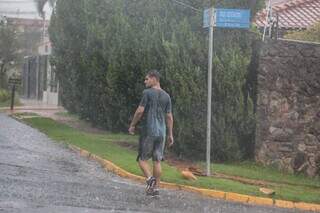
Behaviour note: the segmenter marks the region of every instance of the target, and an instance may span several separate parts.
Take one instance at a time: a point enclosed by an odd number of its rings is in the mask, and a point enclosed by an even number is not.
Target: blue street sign
[[[217,23],[216,22],[215,27],[226,28],[239,28],[246,29],[250,28],[250,23],[225,23],[219,22],[221,23]]]
[[[209,9],[205,9],[203,15],[203,28],[211,27],[210,26],[210,24],[212,12],[213,8],[207,8]]]
[[[249,28],[250,26],[250,10],[242,9],[219,9],[219,8],[214,10],[215,15],[214,20],[215,18],[215,27],[235,28]]]

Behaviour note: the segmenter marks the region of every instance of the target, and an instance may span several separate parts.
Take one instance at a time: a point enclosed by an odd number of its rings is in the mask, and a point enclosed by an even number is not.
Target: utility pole
[[[43,12],[42,17],[43,24],[42,35],[42,41],[44,44],[45,40],[45,34],[46,28],[45,24],[47,24],[45,22],[46,18],[45,20],[46,15],[44,10]]]
[[[270,33],[271,29],[270,26],[272,19],[272,5],[271,0],[269,0],[268,3],[266,10],[266,17],[264,29],[262,39],[263,42],[265,40],[266,32],[267,32],[267,28],[269,28],[269,35],[270,37]]]

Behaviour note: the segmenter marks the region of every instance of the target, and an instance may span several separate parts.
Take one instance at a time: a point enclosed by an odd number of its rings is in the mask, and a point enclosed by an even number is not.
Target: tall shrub
[[[89,120],[94,124],[115,131],[126,131],[130,118],[138,104],[144,86],[143,79],[147,70],[155,68],[160,70],[162,77],[162,86],[172,96],[175,121],[174,131],[176,140],[175,152],[180,155],[203,158],[205,151],[207,72],[207,31],[201,27],[202,13],[166,0],[119,0],[115,1],[103,0],[58,0],[50,25],[50,34],[53,45],[53,53],[52,62],[56,70],[62,89],[63,104],[68,110],[78,113],[84,118]],[[241,159],[248,156],[248,148],[253,145],[254,117],[253,102],[247,95],[245,88],[247,76],[247,67],[250,61],[252,36],[247,32],[236,30],[216,30],[215,35],[214,83],[213,96],[213,144],[212,148],[214,159],[221,160]],[[242,1],[220,1],[228,4],[219,6],[247,8],[251,6],[254,12],[257,8],[256,1]],[[209,1],[184,1],[196,8],[203,8],[209,5]]]

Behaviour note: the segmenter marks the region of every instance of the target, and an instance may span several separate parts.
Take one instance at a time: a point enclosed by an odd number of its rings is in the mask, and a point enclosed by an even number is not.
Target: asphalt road
[[[13,212],[34,213],[43,212],[47,213],[74,212],[78,213],[87,212],[93,213],[108,212],[195,212],[258,213],[266,213],[275,212],[284,213],[301,212],[296,210],[273,208],[234,203],[216,199],[206,198],[193,193],[170,190],[160,190],[161,195],[158,199],[147,197],[144,193],[144,185],[123,179],[105,171],[98,163],[82,157],[70,150],[63,144],[52,141],[47,136],[32,128],[0,113],[0,212]]]

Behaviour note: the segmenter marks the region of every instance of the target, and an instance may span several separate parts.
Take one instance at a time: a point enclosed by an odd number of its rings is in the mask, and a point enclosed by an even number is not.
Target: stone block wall
[[[320,175],[320,44],[312,43],[306,43],[282,40],[275,41],[271,39],[262,45],[259,62],[258,77],[257,125],[255,155],[256,161],[263,163],[265,165],[272,165],[280,169],[294,173],[303,173],[309,176],[316,176]]]

